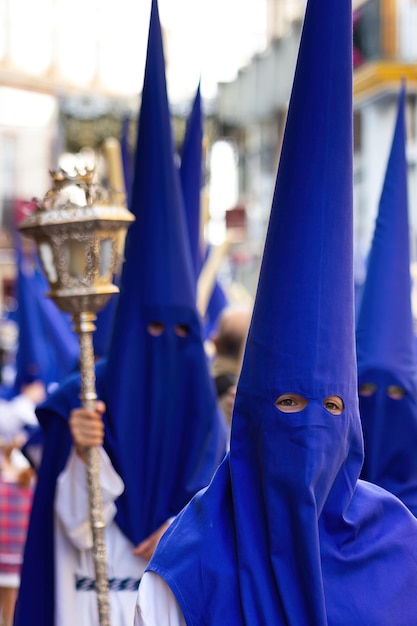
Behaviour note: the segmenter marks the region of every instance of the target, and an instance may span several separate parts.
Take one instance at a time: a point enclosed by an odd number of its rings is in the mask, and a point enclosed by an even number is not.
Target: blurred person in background
[[[211,372],[215,383],[218,400],[230,428],[238,377],[240,372],[244,349],[251,317],[251,307],[242,305],[229,305],[220,314],[217,325],[217,331],[210,337],[215,349],[211,364]]]
[[[42,381],[36,380],[22,386],[21,393],[10,400],[0,399],[0,565],[0,625],[11,626],[20,578],[20,573],[23,557],[23,552],[32,501],[35,476],[33,470],[21,451],[28,436],[28,430],[39,425],[35,413],[35,407],[45,399],[46,395],[45,385]]]
[[[41,271],[32,247],[16,234],[15,245],[17,270],[16,291],[16,309],[13,313],[13,321],[17,330],[16,345],[8,364],[13,371],[13,376],[3,381],[0,402],[1,473],[0,486],[0,597],[3,623],[8,626],[11,622],[19,586],[23,554],[36,479],[36,475],[24,452],[26,444],[39,430],[39,424],[35,412],[36,407],[46,399],[48,389],[53,388],[59,380],[73,369],[78,359],[78,342],[71,330],[69,321],[46,296],[47,283]],[[35,457],[41,456],[41,446],[37,446]]]

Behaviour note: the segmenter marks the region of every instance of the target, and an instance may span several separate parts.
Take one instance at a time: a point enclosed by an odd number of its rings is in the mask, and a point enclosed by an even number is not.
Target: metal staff
[[[129,224],[136,218],[120,203],[121,189],[105,190],[94,183],[94,170],[88,169],[69,173],[62,170],[50,171],[54,186],[46,193],[42,201],[36,201],[36,209],[18,226],[21,233],[34,239],[50,288],[49,296],[62,311],[72,313],[73,327],[79,338],[80,354],[81,401],[84,408],[94,409],[96,400],[94,355],[92,337],[95,327],[96,313],[103,308],[111,296],[120,290],[112,282],[122,257],[125,235]],[[110,626],[108,590],[102,495],[99,478],[99,456],[97,446],[87,449],[86,469],[90,520],[93,538],[93,557],[96,577],[95,586],[97,597],[100,626]],[[114,175],[109,171],[109,181],[115,183]],[[115,143],[111,149],[114,153]]]

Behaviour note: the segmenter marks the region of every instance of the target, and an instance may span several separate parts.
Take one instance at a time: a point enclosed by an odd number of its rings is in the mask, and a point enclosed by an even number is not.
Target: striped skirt
[[[33,486],[24,487],[12,482],[7,482],[0,479],[0,581],[9,576],[13,578],[20,573],[27,530],[32,503],[33,491]]]

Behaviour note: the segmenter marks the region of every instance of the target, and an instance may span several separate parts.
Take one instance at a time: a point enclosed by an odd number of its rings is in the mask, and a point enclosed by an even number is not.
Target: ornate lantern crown
[[[49,295],[63,311],[75,314],[84,311],[96,312],[102,309],[111,295],[118,292],[117,286],[112,283],[113,277],[117,272],[121,263],[126,232],[129,225],[135,218],[120,201],[120,190],[107,190],[94,182],[94,169],[85,168],[84,170],[75,169],[73,174],[64,170],[50,171],[54,187],[47,191],[42,201],[35,198],[36,209],[20,223],[19,229],[22,233],[34,239],[47,278],[51,289]]]

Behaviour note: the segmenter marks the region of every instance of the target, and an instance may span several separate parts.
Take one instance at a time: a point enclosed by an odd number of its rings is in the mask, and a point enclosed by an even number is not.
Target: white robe
[[[143,576],[137,596],[135,613],[134,626],[187,626],[183,614],[173,593],[163,578],[153,572],[146,572]]]
[[[98,612],[96,595],[94,590],[89,591],[75,590],[75,576],[95,578],[92,554],[92,536],[89,521],[85,465],[73,450],[65,469],[58,478],[55,502],[55,582],[56,588],[55,626],[98,626]],[[123,534],[113,520],[116,511],[115,500],[122,492],[124,488],[123,482],[113,468],[105,451],[100,447],[100,480],[103,492],[103,512],[106,525],[105,533],[107,572],[109,578],[127,578],[140,579],[148,562],[132,553],[134,546]],[[137,590],[110,591],[109,595],[110,611],[110,621],[113,626],[132,626],[133,623]]]
[[[0,437],[6,442],[10,442],[21,433],[25,426],[38,426],[38,421],[35,412],[35,406],[29,398],[22,393],[10,400],[0,399]]]

